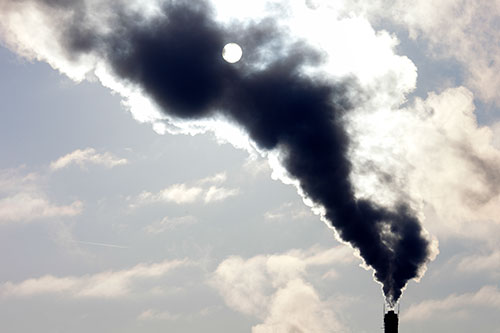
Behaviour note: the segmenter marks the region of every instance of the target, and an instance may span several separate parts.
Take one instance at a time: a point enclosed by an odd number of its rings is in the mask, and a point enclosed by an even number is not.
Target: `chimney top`
[[[384,316],[384,332],[387,333],[398,333],[398,314],[395,313],[394,310],[389,310]]]

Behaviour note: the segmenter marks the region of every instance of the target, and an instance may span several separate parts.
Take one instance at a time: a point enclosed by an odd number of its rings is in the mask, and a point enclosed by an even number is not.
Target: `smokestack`
[[[398,318],[398,314],[395,313],[394,310],[389,310],[384,316],[384,332],[387,333],[398,333],[398,322],[399,322]]]

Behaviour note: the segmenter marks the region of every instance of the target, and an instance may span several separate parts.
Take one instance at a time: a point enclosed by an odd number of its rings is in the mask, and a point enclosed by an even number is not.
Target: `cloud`
[[[77,199],[68,205],[60,205],[52,202],[44,191],[41,185],[43,177],[35,173],[23,174],[23,168],[20,169],[0,170],[0,224],[4,224],[16,222],[28,222],[41,219],[53,218],[72,217],[80,214],[83,210],[83,203]]]
[[[4,195],[6,194],[10,194],[14,192],[18,192],[21,188],[33,190],[37,188],[40,181],[40,174],[33,172],[27,173],[25,172],[26,166],[21,166],[20,168],[14,169],[4,169],[0,170],[0,194]]]
[[[192,264],[186,260],[166,260],[162,262],[150,264],[139,264],[129,269],[117,271],[107,271],[91,275],[78,276],[58,277],[51,275],[46,275],[39,278],[28,279],[19,283],[7,282],[0,285],[0,295],[3,297],[28,297],[40,295],[59,294],[67,297],[80,298],[114,298],[126,296],[132,293],[135,289],[135,284],[144,280],[164,277],[173,270],[185,266]]]
[[[398,17],[407,25],[410,32],[410,37],[416,38],[420,36],[430,42],[431,49],[434,56],[442,58],[446,57],[456,59],[464,67],[468,74],[466,81],[469,87],[473,89],[482,100],[495,102],[500,106],[500,97],[498,93],[500,86],[500,79],[497,75],[500,71],[500,32],[498,28],[498,18],[500,14],[500,7],[497,1],[491,1],[483,3],[471,1],[449,0],[431,4],[425,0],[413,1],[401,1],[396,9],[405,14]]]
[[[465,309],[473,307],[487,307],[500,310],[500,292],[496,286],[485,286],[475,293],[455,294],[449,296],[443,299],[437,300],[427,300],[415,305],[412,305],[402,314],[401,321],[418,321],[427,320],[437,316],[441,317],[458,315]]]
[[[407,0],[388,1],[380,0],[371,2],[353,1],[345,1],[346,7],[350,10],[354,9],[364,13],[373,20],[389,20],[405,28],[409,33],[410,38],[424,41],[430,56],[440,59],[452,59],[458,62],[465,70],[465,84],[475,92],[482,100],[494,102],[500,106],[500,97],[497,93],[500,87],[500,79],[497,74],[500,70],[500,34],[498,17],[500,17],[500,7],[497,1],[482,2],[455,0],[446,0],[435,2],[424,0],[411,1]]]
[[[190,187],[185,184],[174,184],[156,193],[152,193],[147,191],[144,191],[138,195],[131,207],[141,206],[143,205],[162,202],[167,203],[184,204],[193,203],[198,200],[202,193],[203,189],[201,187],[193,186],[195,187]]]
[[[138,195],[130,206],[132,208],[154,203],[174,203],[179,205],[186,204],[190,204],[201,201],[208,203],[224,201],[228,198],[235,196],[239,194],[239,190],[235,188],[228,188],[210,184],[221,184],[225,182],[227,178],[226,173],[219,173],[219,174],[196,181],[194,186],[181,183],[171,185],[156,193],[144,191]]]
[[[426,99],[417,98],[415,102],[396,113],[388,110],[381,110],[356,113],[352,119],[352,131],[356,145],[352,151],[355,168],[354,177],[359,196],[368,196],[382,204],[387,204],[402,196],[407,196],[421,213],[425,213],[429,230],[441,237],[470,237],[491,240],[492,232],[500,227],[499,211],[500,203],[500,150],[494,146],[494,132],[490,127],[478,125],[476,118],[472,92],[465,87],[449,88],[440,94],[430,93]]]
[[[212,186],[206,191],[205,195],[204,200],[207,203],[213,202],[222,201],[230,197],[232,197],[238,195],[239,191],[238,189],[230,189],[222,187]]]
[[[7,45],[18,53],[26,58],[46,61],[54,68],[58,69],[66,74],[71,78],[79,81],[83,80],[95,64],[95,59],[90,55],[72,59],[68,56],[59,40],[63,32],[56,27],[69,23],[74,17],[61,16],[57,9],[47,5],[42,1],[3,1],[0,1],[0,36]],[[100,15],[106,15],[101,10]]]
[[[334,312],[326,302],[322,301],[314,288],[309,284],[300,279],[296,279],[289,282],[283,287],[278,290],[271,298],[269,308],[269,315],[265,318],[263,323],[257,325],[252,328],[252,333],[265,333],[285,332],[303,333],[311,332],[326,333],[343,329],[343,327],[338,321]]]
[[[199,187],[189,187],[184,184],[175,184],[167,188],[166,188],[160,192],[157,201],[173,202],[179,204],[191,203],[197,200],[203,190]]]
[[[309,217],[312,215],[311,211],[307,209],[303,204],[299,206],[292,202],[288,202],[283,204],[276,209],[269,211],[264,214],[264,218],[267,220],[287,220],[294,219],[292,220],[299,219]]]
[[[493,138],[493,144],[496,148],[500,150],[500,122],[497,122],[491,126],[493,133],[494,137]]]
[[[222,173],[218,173],[212,176],[207,177],[200,180],[197,183],[202,185],[207,184],[221,184],[227,181],[227,174],[224,172],[220,172]]]
[[[267,160],[260,157],[254,153],[254,154],[249,156],[245,162],[243,166],[244,171],[253,177],[257,177],[259,175],[263,174],[267,175],[271,174],[271,171],[269,163]]]
[[[491,274],[496,277],[500,276],[500,250],[495,250],[490,253],[486,255],[482,254],[479,254],[467,256],[460,259],[457,265],[457,270],[462,273],[477,274],[483,276],[486,274]]]
[[[101,153],[97,153],[94,148],[87,148],[83,150],[78,149],[58,159],[50,164],[51,170],[59,170],[69,166],[75,164],[82,168],[89,164],[99,165],[103,166],[107,168],[112,168],[119,165],[123,165],[128,163],[128,160],[123,158],[118,158],[114,156],[108,152]]]
[[[22,192],[5,198],[0,199],[0,223],[16,222],[20,221],[27,222],[38,219],[61,217],[70,217],[78,215],[83,211],[83,203],[80,201],[75,201],[69,205],[62,206],[53,204],[41,193],[30,193]]]
[[[143,321],[159,320],[174,321],[178,320],[182,316],[179,314],[173,314],[168,311],[161,311],[163,312],[156,311],[152,309],[148,309],[140,314],[137,319]]]
[[[293,250],[283,254],[267,255],[261,255],[246,259],[237,256],[233,256],[225,260],[219,265],[214,273],[211,283],[220,293],[229,307],[245,314],[261,319],[262,323],[253,327],[252,332],[328,332],[342,327],[335,314],[331,309],[331,304],[321,299],[312,285],[306,281],[308,267],[330,267],[331,265],[352,262],[357,259],[352,255],[352,250],[346,246],[340,246],[329,250],[322,250],[315,248],[307,250]]]
[[[206,307],[197,312],[187,314],[183,313],[173,313],[169,311],[162,311],[153,309],[149,309],[142,312],[137,318],[138,320],[143,321],[166,321],[189,320],[197,320],[201,317],[204,317],[215,311],[219,307]]]
[[[159,234],[168,231],[172,230],[181,226],[191,225],[197,223],[197,219],[192,216],[185,216],[173,218],[167,216],[161,220],[145,227],[144,230],[149,233],[154,234]]]

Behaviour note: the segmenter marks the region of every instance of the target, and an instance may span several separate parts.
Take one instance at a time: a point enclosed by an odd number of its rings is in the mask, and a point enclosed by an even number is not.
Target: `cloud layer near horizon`
[[[109,271],[83,276],[74,276],[58,277],[51,275],[47,275],[37,278],[32,278],[16,283],[8,281],[0,285],[0,297],[27,297],[43,295],[60,295],[65,297],[84,298],[114,298],[128,296],[134,291],[134,284],[146,279],[157,279],[163,277],[171,271],[177,268],[192,265],[188,260],[166,260],[162,262],[150,264],[139,264],[131,268],[117,271]]]

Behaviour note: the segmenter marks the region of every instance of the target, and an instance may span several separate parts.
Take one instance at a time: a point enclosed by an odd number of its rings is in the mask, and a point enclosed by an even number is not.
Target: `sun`
[[[222,51],[222,56],[226,62],[230,63],[234,63],[238,62],[241,58],[243,53],[242,49],[238,44],[234,43],[229,43],[224,46],[224,47]]]

